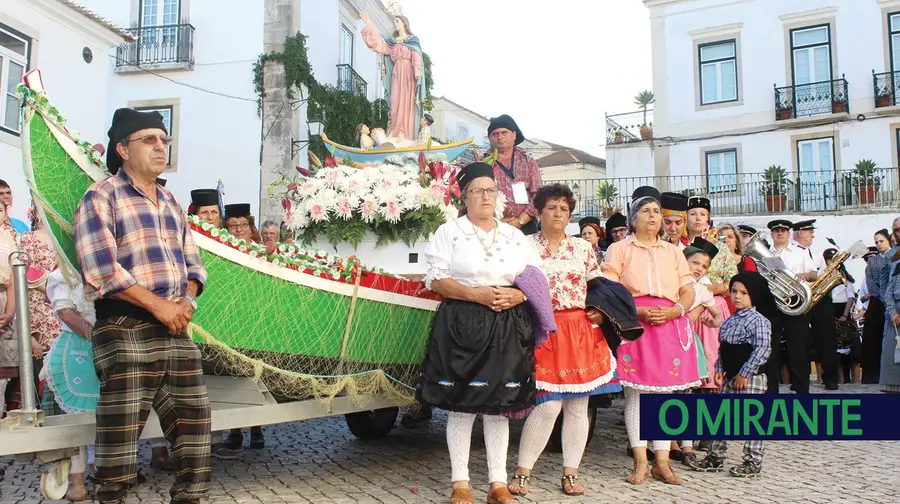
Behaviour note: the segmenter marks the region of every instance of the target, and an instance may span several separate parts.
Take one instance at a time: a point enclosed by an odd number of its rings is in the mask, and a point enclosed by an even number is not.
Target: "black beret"
[[[690,244],[688,248],[685,249],[686,251],[691,248],[700,250],[708,255],[712,259],[716,256],[719,251],[715,244],[709,241],[699,237],[696,237]]]
[[[494,168],[486,163],[480,162],[474,162],[461,169],[457,174],[457,180],[460,188],[463,189],[472,181],[477,178],[486,177],[494,180]]]
[[[579,230],[583,230],[586,225],[593,224],[599,227],[603,227],[603,226],[599,218],[591,216],[581,218],[578,223]]]
[[[709,199],[701,196],[692,196],[688,199],[687,208],[688,210],[696,208],[701,208],[705,209],[709,212],[711,212],[711,203]]]
[[[660,194],[660,202],[662,209],[680,212],[685,212],[688,208],[688,198],[685,194],[670,192],[664,192]]]
[[[210,206],[218,206],[219,202],[218,193],[216,189],[197,189],[190,192],[191,200],[192,204],[197,207]],[[247,213],[249,214],[249,209]]]
[[[106,151],[106,164],[111,173],[116,174],[122,165],[122,160],[116,150],[116,145],[136,131],[153,128],[161,129],[168,134],[161,114],[156,111],[141,112],[130,108],[120,108],[115,111],[111,126],[108,131],[109,142]]]
[[[225,210],[226,218],[239,217],[251,217],[251,211],[250,204],[241,203],[239,204],[235,204],[225,205]]]
[[[497,129],[504,128],[515,132],[517,136],[515,143],[517,145],[521,144],[526,139],[515,121],[508,114],[504,114],[497,117],[491,118],[488,129],[488,136],[493,131]]]
[[[651,197],[657,200],[659,200],[661,196],[659,191],[655,188],[651,186],[640,186],[633,191],[632,196],[632,201],[645,197]]]
[[[605,224],[606,229],[609,234],[613,229],[627,226],[627,220],[625,216],[619,212],[616,212],[608,218]]]

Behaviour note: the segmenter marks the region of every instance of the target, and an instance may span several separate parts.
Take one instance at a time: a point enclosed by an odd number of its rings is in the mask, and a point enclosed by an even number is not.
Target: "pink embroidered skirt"
[[[717,389],[712,378],[715,376],[715,365],[718,358],[719,340],[719,328],[711,328],[706,326],[701,323],[697,323],[697,331],[704,349],[710,379],[708,384],[702,386],[701,388],[708,389]],[[722,314],[726,320],[731,314],[728,302],[722,295],[715,296],[716,307]]]
[[[685,315],[658,326],[641,323],[644,330],[643,336],[634,341],[622,341],[617,350],[617,374],[623,386],[649,391],[660,392],[680,391],[698,386],[700,382],[697,354],[694,345],[694,333],[690,323],[689,317]],[[638,308],[659,306],[670,307],[675,303],[662,298],[644,296],[635,298],[635,304]]]

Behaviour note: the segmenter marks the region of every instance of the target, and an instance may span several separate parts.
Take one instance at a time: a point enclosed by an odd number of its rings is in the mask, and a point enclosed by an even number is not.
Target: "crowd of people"
[[[482,415],[490,485],[488,502],[507,504],[528,493],[533,469],[561,415],[563,458],[559,487],[566,495],[583,495],[579,469],[589,436],[590,397],[624,394],[628,452],[635,464],[627,482],[640,486],[650,477],[668,484],[683,484],[672,465],[673,459],[696,471],[723,471],[726,443],[640,439],[640,395],[678,392],[772,394],[784,383],[798,394],[809,393],[812,362],[826,390],[847,382],[880,383],[885,392],[900,393],[900,366],[893,359],[900,307],[900,219],[875,234],[859,295],[849,274],[841,267],[842,284],[805,314],[787,316],[779,310],[769,284],[744,246],[768,246],[800,282],[815,283],[838,252],[811,253],[816,221],[771,220],[767,225],[771,243],[760,242],[757,230],[745,224],[713,226],[711,201],[643,186],[634,191],[626,214],[581,219],[577,237],[565,234],[578,201],[565,184],[543,184],[537,164],[520,146],[523,131],[505,114],[490,121],[491,165],[480,159],[458,171],[463,204],[458,218],[441,225],[426,250],[425,287],[441,295],[416,392],[420,404],[410,412],[414,419],[428,418],[432,407],[448,410],[447,437],[454,504],[474,503],[469,481],[470,438],[477,415]],[[47,228],[33,207],[30,226],[11,218],[12,188],[0,180],[0,252],[23,248],[31,258],[28,302],[32,320],[31,349],[20,349],[12,330],[15,307],[10,268],[0,265],[0,414],[19,403],[18,351],[33,353],[37,383],[43,383],[42,408],[54,414],[78,410],[56,395],[45,358],[60,339],[77,342],[93,353],[97,431],[93,452],[94,498],[105,503],[121,503],[130,487],[138,483],[137,442],[150,408],[156,410],[166,439],[154,442],[152,465],[173,471],[172,503],[198,503],[210,486],[210,457],[235,458],[244,440],[240,430],[212,435],[201,353],[185,332],[208,279],[182,209],[161,178],[170,138],[159,113],[120,109],[113,116],[106,162],[112,176],[91,186],[75,211],[74,236],[82,282],[59,266]],[[278,223],[266,221],[258,230],[248,204],[224,205],[216,189],[193,190],[187,212],[240,238],[271,247],[287,239]],[[70,502],[89,498],[84,479],[91,456],[85,447],[72,457]],[[732,476],[759,476],[764,452],[760,441],[745,442],[742,464],[729,468]],[[513,478],[508,473],[509,419],[525,419]],[[262,428],[250,430],[250,448],[264,448]],[[506,198],[502,220],[494,217],[500,192]]]

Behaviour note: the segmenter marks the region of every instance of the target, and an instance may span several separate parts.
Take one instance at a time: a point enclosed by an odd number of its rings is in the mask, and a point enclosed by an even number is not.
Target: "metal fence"
[[[132,28],[125,30],[134,36],[136,40],[120,45],[117,49],[116,67],[174,63],[194,64],[193,45],[194,26],[185,23],[169,25]]]
[[[849,85],[846,78],[797,85],[781,87],[775,87],[774,92],[775,98],[776,120],[782,120],[817,115],[849,112]]]
[[[892,72],[888,72],[876,74],[873,69],[873,82],[875,105],[876,108],[894,106],[898,105],[898,90],[900,90],[900,71]]]
[[[900,168],[877,168],[869,175],[863,177],[855,170],[809,171],[790,173],[777,185],[761,173],[742,173],[727,175],[695,175],[566,180],[544,180],[545,184],[559,182],[567,184],[576,194],[577,203],[572,220],[587,216],[605,217],[617,210],[624,212],[635,188],[642,186],[652,186],[660,190],[707,197],[711,202],[713,214],[724,215],[744,215],[784,213],[805,213],[847,211],[870,211],[900,208]]]
[[[359,96],[367,97],[367,83],[349,64],[337,64],[338,76],[337,89],[339,90],[352,92]]]
[[[636,142],[647,139],[652,136],[653,108],[648,108],[646,112],[641,110],[633,112],[610,115],[606,115],[606,144],[609,145]],[[641,129],[644,124],[649,127],[649,137],[646,129],[642,137]]]

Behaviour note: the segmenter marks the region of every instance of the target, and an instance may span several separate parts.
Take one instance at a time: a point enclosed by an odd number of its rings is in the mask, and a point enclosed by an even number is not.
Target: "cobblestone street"
[[[900,503],[900,481],[896,461],[900,456],[900,442],[768,442],[762,477],[751,481],[730,477],[725,473],[694,473],[679,465],[674,467],[686,482],[681,488],[650,480],[640,487],[624,483],[632,462],[625,454],[626,436],[621,420],[623,401],[617,400],[610,409],[601,409],[595,435],[587,450],[580,474],[587,493],[582,498],[567,497],[560,492],[561,455],[545,452],[535,469],[529,496],[521,502],[557,503],[596,502],[730,502],[741,503],[788,502],[821,503],[832,502]],[[449,502],[449,468],[443,431],[447,415],[438,412],[430,425],[415,429],[404,428],[399,422],[390,436],[376,442],[363,442],[350,435],[342,418],[324,419],[267,428],[265,450],[245,450],[237,461],[214,461],[211,503],[378,503]],[[7,467],[6,479],[0,485],[0,504],[40,503],[38,466],[34,464],[12,464],[12,459],[1,459],[0,467]],[[149,479],[130,493],[128,503],[167,503],[171,476],[149,469],[149,445],[141,445],[141,469]],[[480,424],[476,423],[470,468],[477,503],[486,501],[486,469]],[[522,422],[513,422],[509,471],[511,475]],[[730,446],[729,462],[740,461],[739,445]],[[842,392],[851,392],[851,387],[842,387]],[[852,392],[862,391],[857,385]]]

